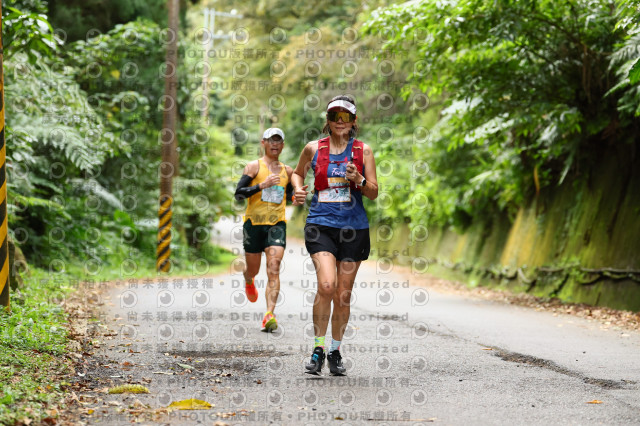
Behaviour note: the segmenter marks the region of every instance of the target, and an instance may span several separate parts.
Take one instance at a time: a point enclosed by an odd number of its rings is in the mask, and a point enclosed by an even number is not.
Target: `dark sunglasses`
[[[346,111],[328,111],[327,114],[327,119],[332,122],[337,122],[340,118],[345,123],[349,123],[355,121],[356,117],[356,115]]]

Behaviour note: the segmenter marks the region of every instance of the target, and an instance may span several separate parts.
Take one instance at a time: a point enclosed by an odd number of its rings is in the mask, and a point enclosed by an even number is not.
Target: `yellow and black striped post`
[[[6,157],[5,134],[4,103],[3,55],[2,34],[2,1],[0,0],[0,240],[1,244],[0,249],[0,305],[5,307],[6,311],[10,309],[9,290],[10,292],[9,275],[10,266],[9,263],[8,240],[7,196],[6,173]]]
[[[156,270],[159,272],[169,272],[170,268],[170,258],[171,250],[170,246],[171,240],[172,216],[172,197],[164,195],[160,198],[158,233],[157,252],[157,259]]]
[[[177,111],[177,67],[179,0],[167,0],[169,29],[167,43],[165,85],[165,100],[163,116],[163,127],[160,133],[162,144],[162,162],[159,168],[160,179],[159,216],[157,243],[157,255],[156,268],[157,272],[169,272],[171,268],[170,254],[172,219],[172,207],[173,201],[172,180],[178,168],[176,131]]]

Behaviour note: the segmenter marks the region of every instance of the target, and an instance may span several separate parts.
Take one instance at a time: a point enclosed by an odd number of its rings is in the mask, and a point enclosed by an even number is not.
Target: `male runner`
[[[235,195],[236,200],[249,199],[244,219],[244,233],[243,244],[245,252],[246,267],[244,271],[246,296],[250,302],[256,302],[258,295],[254,278],[259,272],[262,252],[266,253],[266,258],[268,281],[265,292],[267,309],[262,322],[262,330],[268,332],[277,330],[277,322],[274,312],[280,288],[279,269],[286,245],[286,229],[285,210],[286,200],[291,198],[293,191],[290,181],[293,170],[278,160],[284,146],[284,132],[278,128],[269,128],[264,132],[261,144],[264,151],[264,156],[247,164],[238,183]]]

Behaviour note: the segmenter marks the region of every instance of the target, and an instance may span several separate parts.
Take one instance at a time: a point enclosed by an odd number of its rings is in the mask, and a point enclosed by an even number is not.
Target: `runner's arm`
[[[236,200],[239,201],[246,199],[258,192],[262,190],[261,184],[250,186],[251,182],[257,174],[259,170],[259,165],[257,161],[252,161],[246,165],[243,171],[243,174],[239,181],[234,195]]]
[[[315,142],[309,142],[305,147],[302,152],[298,163],[295,169],[292,173],[291,182],[294,189],[294,200],[293,205],[303,205],[308,193],[308,185],[304,185],[304,180],[307,173],[311,166],[311,162],[313,158],[313,149],[312,144]],[[317,142],[315,144],[317,147]]]
[[[302,152],[298,163],[295,169],[292,173],[291,180],[294,189],[303,187],[305,177],[311,167],[311,163],[314,155],[313,146],[312,147],[313,142],[309,142],[305,147]]]
[[[364,168],[366,181],[366,185],[361,188],[362,194],[371,200],[375,200],[378,196],[378,185],[375,160],[373,152],[370,146],[364,143]]]
[[[294,193],[294,188],[292,184],[291,179],[293,173],[293,169],[289,166],[285,166],[288,177],[289,182],[288,183],[285,190],[286,192],[286,200],[291,200],[292,202],[292,197]]]
[[[254,178],[244,173],[238,182],[237,187],[235,193],[235,198],[238,202],[247,198],[248,198],[261,190],[260,184],[249,186],[249,185]]]
[[[288,200],[292,200],[292,197],[294,193],[294,189],[292,184],[289,182],[286,187],[286,199]]]

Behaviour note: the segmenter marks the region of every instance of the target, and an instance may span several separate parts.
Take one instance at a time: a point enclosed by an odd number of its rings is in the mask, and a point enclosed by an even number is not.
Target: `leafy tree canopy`
[[[378,34],[385,42],[385,50],[407,52],[410,59],[404,66],[411,70],[405,92],[414,87],[444,101],[438,123],[432,130],[431,143],[423,147],[422,154],[438,177],[438,189],[452,188],[456,194],[455,208],[446,215],[454,217],[458,211],[465,217],[480,216],[491,210],[514,210],[538,187],[563,182],[570,173],[575,177],[581,169],[588,169],[605,149],[637,139],[640,110],[640,88],[629,79],[629,70],[637,61],[640,50],[637,1],[582,0],[569,2],[541,1],[461,0],[430,2],[411,2],[375,11],[366,25],[367,34]],[[422,189],[440,201],[439,191],[429,190],[434,184],[424,182]],[[442,200],[439,205],[453,205]]]

